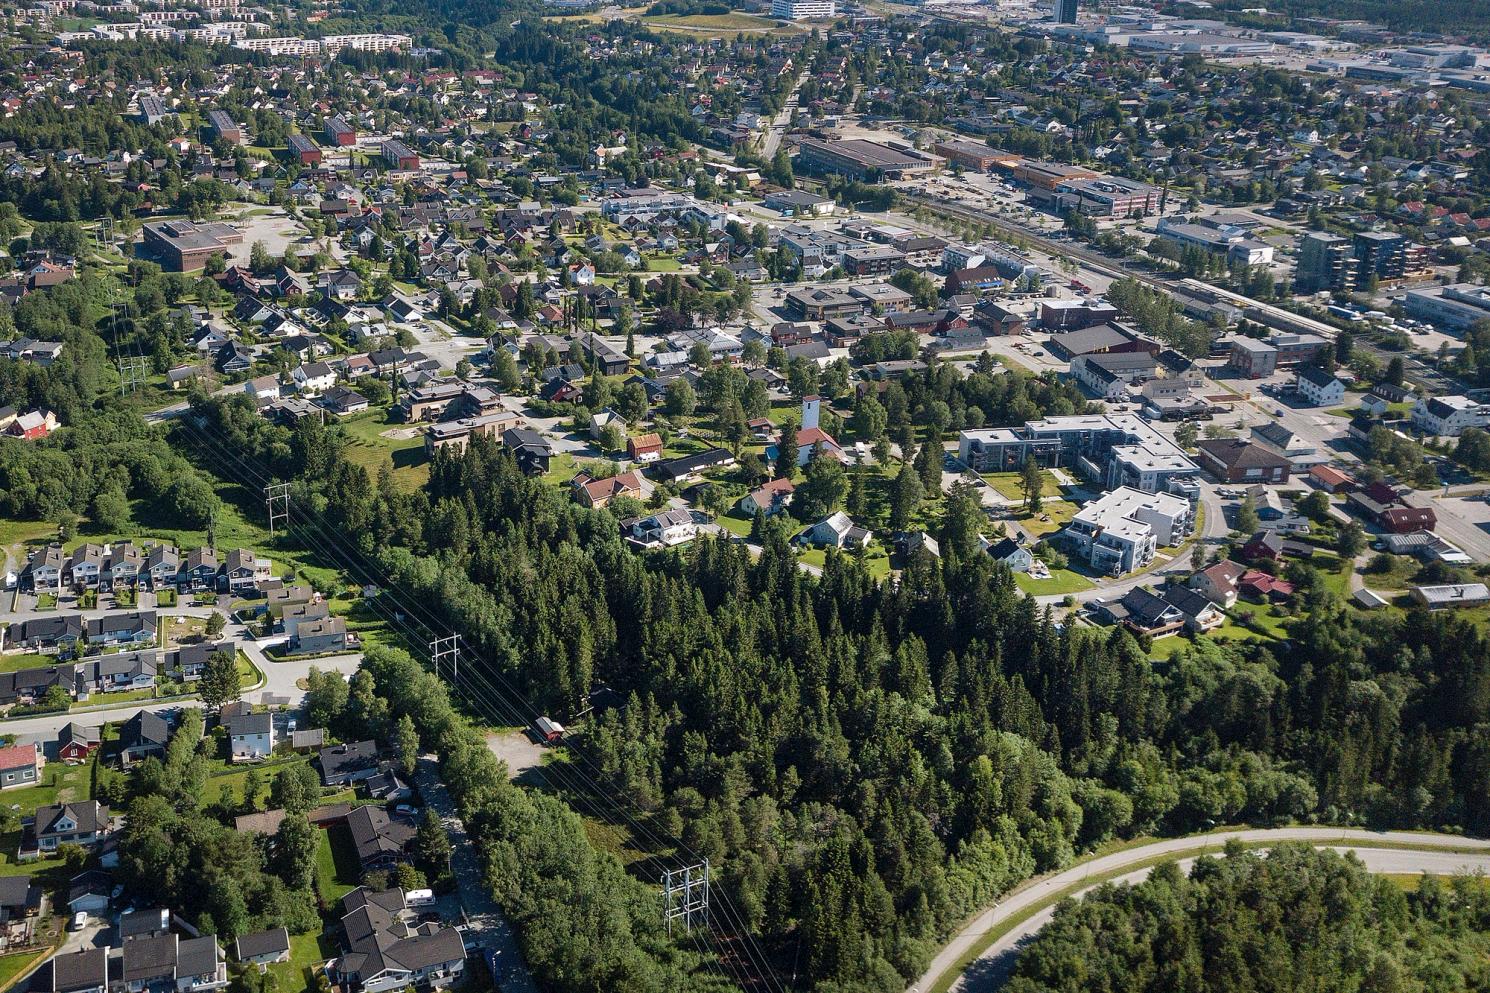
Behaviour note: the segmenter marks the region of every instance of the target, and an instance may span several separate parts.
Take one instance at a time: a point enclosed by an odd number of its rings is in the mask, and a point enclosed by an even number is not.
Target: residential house
[[[170,736],[169,726],[164,718],[155,713],[141,710],[122,725],[119,740],[119,753],[121,764],[126,767],[149,756],[162,756]]]
[[[679,483],[689,482],[699,479],[705,470],[717,467],[730,466],[735,463],[734,457],[728,450],[720,448],[711,448],[660,462],[656,467],[656,473],[668,482]]]
[[[353,636],[348,634],[344,617],[327,617],[299,623],[290,640],[290,651],[299,654],[311,654],[343,651],[354,643]]]
[[[240,963],[256,965],[262,968],[270,964],[290,961],[290,942],[287,930],[283,927],[279,927],[238,936],[234,945],[234,959]]]
[[[154,993],[165,990],[199,993],[224,987],[228,982],[226,963],[215,935],[187,938],[172,932],[127,940],[123,943],[121,971],[122,983],[115,983],[115,989],[124,993]]]
[[[501,435],[503,447],[513,455],[519,469],[526,475],[532,476],[547,473],[553,450],[547,439],[537,432],[526,428],[507,428]]]
[[[1185,628],[1186,620],[1184,613],[1177,607],[1149,588],[1138,587],[1129,591],[1116,602],[1101,604],[1097,609],[1098,616],[1112,623],[1127,627],[1137,633],[1144,634],[1156,639],[1176,634]]]
[[[1199,591],[1180,584],[1170,584],[1163,587],[1162,594],[1167,602],[1179,610],[1184,616],[1184,626],[1193,633],[1203,633],[1221,626],[1226,621],[1226,616],[1220,607]]]
[[[33,817],[24,819],[20,856],[24,859],[55,853],[61,844],[74,844],[88,849],[97,846],[111,830],[112,822],[109,808],[94,800],[58,804],[49,804],[38,807]]]
[[[382,807],[366,805],[354,808],[347,816],[346,823],[351,835],[359,865],[364,872],[380,869],[388,869],[411,858],[411,846],[418,830],[412,820],[399,816],[392,816]]]
[[[272,755],[275,742],[275,731],[272,715],[267,712],[235,714],[224,723],[228,734],[230,761],[234,763],[263,761]]]
[[[108,993],[110,986],[109,949],[105,947],[90,947],[82,950],[57,954],[50,962],[51,986],[31,986],[40,993]],[[105,906],[107,906],[107,888],[105,888]]]
[[[1343,403],[1345,392],[1344,383],[1332,374],[1313,366],[1303,366],[1296,371],[1295,389],[1302,398],[1312,406],[1333,406]]]
[[[793,497],[795,486],[789,479],[782,478],[770,481],[748,492],[739,502],[741,512],[752,517],[758,512],[768,517],[783,512],[790,504]]]
[[[87,727],[74,722],[69,722],[58,732],[57,743],[57,752],[59,760],[70,765],[86,762],[101,746],[101,729],[97,727]]]
[[[622,523],[623,530],[632,543],[649,548],[670,547],[688,542],[697,536],[698,526],[691,511],[684,509],[671,509],[660,511],[647,517]]]
[[[260,583],[271,578],[273,565],[272,560],[258,555],[254,551],[244,548],[237,548],[230,552],[223,563],[221,575],[230,593],[239,594],[255,588]]]
[[[1280,531],[1265,529],[1255,533],[1242,548],[1242,555],[1249,560],[1263,560],[1276,562],[1287,556],[1302,558],[1312,558],[1314,546],[1285,538]]]
[[[576,500],[586,506],[599,509],[605,507],[618,497],[628,497],[640,499],[643,494],[641,479],[634,470],[608,477],[595,479],[587,472],[581,471],[571,483],[572,492]]]
[[[1432,508],[1408,503],[1405,490],[1400,491],[1383,482],[1378,482],[1366,487],[1350,492],[1347,497],[1347,505],[1385,530],[1402,535],[1420,530],[1433,530],[1437,524],[1436,513]]]
[[[328,964],[328,973],[338,986],[350,993],[382,993],[411,987],[420,990],[442,989],[456,983],[464,973],[465,949],[461,934],[452,927],[419,923],[402,890],[374,891],[364,887],[351,892],[342,900],[341,955]]]
[[[320,770],[323,786],[345,786],[360,782],[379,772],[378,749],[376,743],[368,740],[338,745],[320,749],[314,761]]]
[[[123,614],[114,614],[84,619],[83,636],[88,645],[107,647],[153,644],[157,641],[157,614],[153,611],[137,611]]]
[[[1248,571],[1245,566],[1228,559],[1214,564],[1191,575],[1187,584],[1211,601],[1223,607],[1228,608],[1235,604],[1238,596],[1238,584],[1242,576]]]
[[[982,541],[984,551],[996,561],[1004,563],[1013,572],[1026,573],[1030,572],[1035,560],[1031,549],[1008,536],[996,542]]]
[[[36,785],[39,781],[40,773],[46,762],[39,743],[14,745],[0,747],[0,790]]]
[[[826,517],[798,533],[793,540],[798,544],[814,547],[855,548],[865,547],[872,536],[872,531],[854,523],[846,513],[839,511]]]

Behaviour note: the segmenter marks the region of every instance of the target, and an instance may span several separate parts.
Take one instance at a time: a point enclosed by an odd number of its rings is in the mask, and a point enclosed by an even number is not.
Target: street
[[[469,838],[453,801],[439,774],[437,758],[432,754],[420,757],[415,772],[415,783],[424,801],[441,819],[452,845],[451,867],[467,918],[467,946],[492,952],[493,979],[501,993],[537,993],[537,989],[525,964],[515,932],[490,894],[479,851]]]

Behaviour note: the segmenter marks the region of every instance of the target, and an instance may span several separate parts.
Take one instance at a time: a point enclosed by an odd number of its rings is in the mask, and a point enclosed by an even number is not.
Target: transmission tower
[[[134,391],[145,384],[149,368],[148,360],[142,357],[127,357],[119,360],[121,395]]]
[[[290,483],[275,483],[263,487],[268,515],[268,524],[271,536],[275,534],[277,524],[287,524],[289,516],[290,502]]]
[[[430,651],[435,673],[437,677],[442,675],[442,662],[449,662],[449,681],[453,685],[458,683],[460,654],[460,637],[457,633],[444,637],[438,637],[430,641]]]
[[[661,880],[664,896],[664,922],[670,937],[673,930],[674,922],[681,921],[685,931],[690,932],[696,927],[707,927],[709,911],[710,862],[706,857],[702,862],[676,870],[665,870]]]

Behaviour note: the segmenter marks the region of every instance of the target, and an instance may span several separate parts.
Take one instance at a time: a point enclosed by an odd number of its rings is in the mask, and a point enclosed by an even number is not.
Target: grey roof
[[[215,972],[221,959],[221,952],[215,935],[206,935],[201,937],[181,940],[178,945],[176,975],[182,977],[209,975]]]
[[[108,972],[108,948],[96,947],[76,952],[57,955],[52,961],[53,982],[52,989],[56,993],[107,986]]]
[[[123,954],[123,975],[126,982],[142,982],[164,977],[175,978],[177,959],[177,937],[173,932],[162,935],[136,938],[125,943]]]
[[[262,955],[283,954],[289,950],[289,939],[287,929],[280,927],[240,936],[236,939],[234,957],[242,962]]]

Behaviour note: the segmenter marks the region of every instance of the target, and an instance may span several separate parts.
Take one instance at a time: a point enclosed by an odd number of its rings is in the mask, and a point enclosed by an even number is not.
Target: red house
[[[69,723],[61,729],[58,735],[58,754],[61,761],[70,764],[84,763],[100,747],[101,739],[99,728],[84,727],[76,723]]]
[[[544,741],[551,744],[561,740],[565,732],[565,728],[560,724],[545,716],[540,716],[536,723],[537,731]]]

